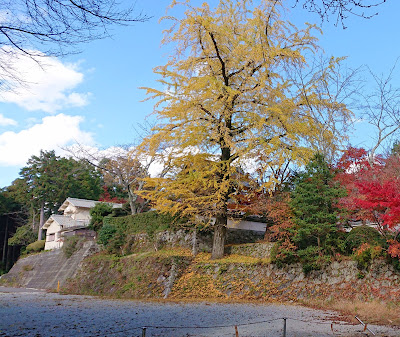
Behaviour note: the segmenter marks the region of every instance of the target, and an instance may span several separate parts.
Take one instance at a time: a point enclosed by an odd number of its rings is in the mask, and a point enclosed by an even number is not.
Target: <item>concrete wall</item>
[[[228,228],[233,229],[249,230],[261,232],[265,232],[266,228],[266,223],[252,221],[240,220],[228,219],[227,226]]]
[[[59,281],[61,287],[68,278],[72,278],[78,270],[83,259],[88,256],[99,250],[98,246],[92,241],[87,241],[80,250],[76,251],[71,257],[67,259],[64,254],[62,249],[49,251],[19,259],[9,272],[0,279],[1,283],[22,287],[40,289],[56,289]]]

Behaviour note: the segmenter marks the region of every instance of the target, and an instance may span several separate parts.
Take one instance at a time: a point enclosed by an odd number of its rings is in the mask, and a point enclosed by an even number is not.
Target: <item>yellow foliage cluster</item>
[[[218,259],[218,264],[229,264],[233,263],[248,264],[266,264],[270,263],[270,259],[268,258],[257,258],[249,256],[242,255],[236,254],[231,254],[229,255],[224,257],[220,259]],[[210,262],[211,258],[211,254],[207,253],[200,253],[195,257],[194,261],[197,263],[205,263]]]
[[[338,121],[343,122],[350,116],[350,112],[330,86],[336,77],[340,59],[333,58],[318,67],[312,67],[309,57],[314,59],[318,49],[317,39],[312,33],[315,27],[310,25],[301,30],[280,18],[281,5],[279,1],[262,0],[257,7],[248,1],[221,0],[214,10],[206,2],[199,8],[192,7],[189,2],[174,1],[171,6],[184,5],[186,9],[184,18],[166,17],[174,23],[162,42],[174,44],[175,52],[166,64],[155,69],[160,78],[163,89],[145,88],[150,98],[157,100],[155,111],[161,123],[153,129],[154,133],[143,142],[145,148],[154,154],[162,144],[174,150],[163,153],[168,166],[175,168],[169,177],[146,179],[150,189],[143,195],[153,200],[155,207],[161,210],[188,215],[198,214],[208,217],[226,214],[228,200],[234,199],[236,189],[242,182],[238,176],[239,168],[250,162],[259,169],[266,170],[272,166],[281,165],[289,158],[294,162],[305,163],[315,150],[327,151],[344,138],[337,130]],[[260,188],[270,188],[271,181]]]
[[[190,217],[203,225],[214,226],[213,258],[220,258],[223,254],[223,237],[229,211],[244,200],[272,188],[279,183],[277,176],[270,172],[286,165],[288,161],[294,164],[305,164],[317,150],[328,156],[346,138],[342,128],[351,117],[351,113],[343,103],[345,80],[340,75],[340,58],[332,58],[317,63],[319,49],[314,32],[319,31],[315,26],[307,24],[302,30],[281,19],[282,1],[262,0],[256,5],[251,1],[220,0],[216,7],[212,8],[206,3],[197,8],[192,6],[189,1],[173,1],[171,8],[179,5],[187,8],[182,18],[167,16],[173,23],[162,42],[172,44],[176,51],[165,65],[155,68],[155,73],[160,76],[161,89],[145,88],[149,98],[156,101],[155,110],[159,123],[141,145],[152,157],[159,156],[171,173],[162,177],[145,179],[148,188],[140,194],[151,201],[157,210]]]
[[[191,250],[186,248],[180,247],[176,247],[172,248],[168,248],[170,249],[165,248],[160,250],[154,251],[156,252],[151,252],[151,256],[164,257],[178,256],[185,257],[190,257],[193,255],[192,254]]]
[[[205,299],[228,298],[224,293],[217,289],[214,283],[216,282],[211,276],[206,274],[189,271],[182,276],[174,286],[171,294],[171,298],[188,298]]]

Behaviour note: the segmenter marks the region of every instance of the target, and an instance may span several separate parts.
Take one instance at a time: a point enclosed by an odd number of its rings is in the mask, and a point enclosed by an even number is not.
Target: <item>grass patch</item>
[[[257,258],[249,256],[234,254],[227,255],[220,259],[216,260],[211,260],[211,254],[202,252],[196,255],[193,262],[196,263],[205,263],[226,264],[235,263],[251,265],[262,264],[267,264],[271,263],[270,258]],[[157,251],[153,251],[136,254],[128,255],[129,258],[141,259],[149,257],[192,257],[192,253],[190,249],[179,247],[174,248],[164,248]]]
[[[32,271],[34,269],[33,266],[29,265],[25,265],[21,268],[25,271]]]
[[[192,250],[180,247],[178,247],[176,248],[164,248],[150,253],[150,256],[161,257],[170,257],[174,256],[191,257],[192,255],[191,251]]]

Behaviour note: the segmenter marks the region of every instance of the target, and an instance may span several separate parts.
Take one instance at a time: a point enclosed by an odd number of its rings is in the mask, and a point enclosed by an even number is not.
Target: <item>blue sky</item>
[[[141,102],[145,97],[144,91],[138,87],[153,87],[158,85],[152,70],[155,66],[164,64],[168,56],[168,48],[160,46],[163,29],[167,28],[167,23],[159,24],[158,19],[165,14],[165,9],[169,2],[164,0],[137,0],[135,10],[153,17],[148,21],[127,27],[116,27],[111,31],[112,38],[93,42],[80,46],[81,53],[60,59],[50,59],[45,69],[39,69],[25,60],[16,60],[15,67],[20,69],[33,86],[18,88],[13,92],[0,92],[0,187],[8,186],[17,177],[20,169],[31,155],[38,154],[41,148],[46,150],[55,149],[57,153],[62,154],[61,148],[77,142],[103,149],[108,147],[131,143],[136,139],[135,126],[143,122],[153,109],[152,102]],[[349,56],[345,62],[348,66],[354,68],[367,64],[374,72],[381,73],[389,70],[400,55],[400,47],[399,40],[400,26],[397,16],[400,11],[400,1],[389,1],[378,8],[380,14],[368,20],[357,17],[349,17],[346,21],[348,28],[343,30],[341,26],[335,27],[333,18],[322,26],[324,33],[320,38],[320,45],[325,49],[327,56]],[[304,22],[320,23],[319,17],[300,8],[295,8],[286,16],[300,28]],[[360,146],[369,146],[371,131],[363,123],[359,123],[351,139],[352,144]]]

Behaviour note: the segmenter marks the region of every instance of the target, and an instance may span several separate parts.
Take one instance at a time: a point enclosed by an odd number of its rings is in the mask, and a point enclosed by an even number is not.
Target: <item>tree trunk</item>
[[[42,240],[42,228],[44,224],[44,200],[41,205],[40,214],[40,219],[38,231],[38,241]]]
[[[224,247],[226,235],[227,218],[226,214],[225,216],[218,216],[215,223],[214,230],[213,245],[212,250],[211,259],[219,259],[223,257],[224,253]]]
[[[2,264],[5,268],[6,262],[7,251],[8,241],[8,215],[6,218],[5,232],[3,246],[2,260]]]
[[[35,212],[32,204],[31,205],[32,224],[32,230],[35,230],[36,229],[35,226],[36,228],[35,223]]]
[[[14,246],[8,246],[7,253],[6,266],[5,264],[6,271],[10,270],[12,265],[12,261],[11,261],[13,257],[12,254],[12,250]]]
[[[193,232],[192,237],[192,256],[195,257],[196,257],[197,253],[198,253],[197,240],[197,230],[196,228]]]
[[[136,212],[135,202],[137,198],[135,200],[135,197],[132,192],[130,187],[128,185],[128,192],[129,202],[131,210],[131,214],[134,215],[138,212]]]
[[[224,247],[226,235],[227,221],[227,208],[229,197],[230,192],[230,188],[227,190],[223,191],[223,198],[224,202],[222,207],[220,210],[220,214],[216,216],[216,221],[214,226],[214,230],[213,245],[212,250],[211,259],[221,259],[224,255]],[[229,174],[229,170],[231,155],[231,149],[225,144],[225,140],[222,138],[220,145],[221,154],[220,161],[220,170],[217,174],[218,178],[218,184],[225,186],[226,181],[230,186],[229,181],[230,177]],[[226,121],[226,127],[231,131],[231,117],[228,117]]]

